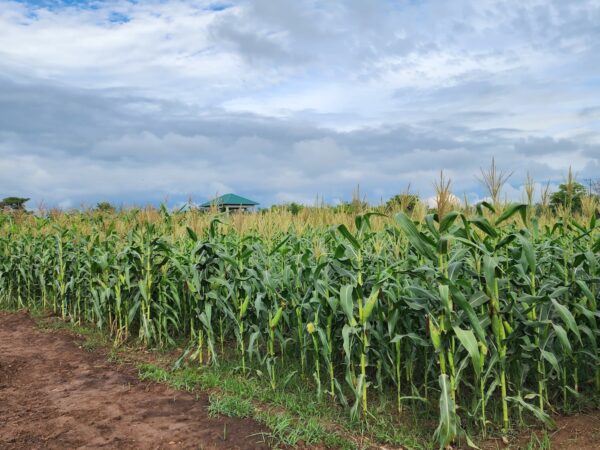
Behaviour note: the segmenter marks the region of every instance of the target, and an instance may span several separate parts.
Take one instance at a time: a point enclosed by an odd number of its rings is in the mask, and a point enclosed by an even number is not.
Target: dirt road
[[[0,312],[0,449],[255,449],[268,448],[260,434],[264,429],[252,420],[207,417],[207,396],[176,391],[160,384],[140,382],[137,378],[133,367],[118,367],[108,362],[105,356],[82,349],[74,336],[62,331],[44,332],[38,329],[32,319],[24,313],[13,314]]]

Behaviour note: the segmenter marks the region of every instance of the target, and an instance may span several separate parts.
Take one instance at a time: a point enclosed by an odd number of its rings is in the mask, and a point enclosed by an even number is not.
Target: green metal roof
[[[220,206],[224,205],[249,206],[254,206],[259,204],[259,203],[237,195],[230,193],[221,196],[209,201],[202,204],[201,207],[210,207],[214,205]]]

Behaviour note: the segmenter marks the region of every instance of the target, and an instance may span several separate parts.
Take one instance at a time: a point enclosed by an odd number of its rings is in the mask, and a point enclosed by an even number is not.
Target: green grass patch
[[[424,427],[420,416],[407,416],[405,423],[398,423],[398,418],[376,413],[367,420],[352,421],[346,411],[326,397],[318,399],[309,379],[297,375],[288,380],[286,385],[273,390],[268,379],[259,371],[250,372],[245,376],[239,372],[237,365],[226,361],[217,366],[190,367],[174,370],[170,370],[150,364],[138,365],[140,379],[165,383],[178,390],[208,390],[216,393],[210,396],[213,413],[241,417],[251,417],[267,426],[271,431],[265,438],[282,445],[294,446],[301,442],[307,445],[324,445],[329,448],[361,448],[369,443],[379,442],[397,445],[416,450],[432,448],[430,431]],[[389,408],[387,399],[373,397],[373,410]],[[240,415],[248,404],[254,405],[252,415]]]
[[[214,416],[222,415],[230,417],[236,417],[245,418],[254,416],[254,407],[250,401],[231,395],[223,395],[214,393],[209,395],[209,405],[208,409],[209,415]]]

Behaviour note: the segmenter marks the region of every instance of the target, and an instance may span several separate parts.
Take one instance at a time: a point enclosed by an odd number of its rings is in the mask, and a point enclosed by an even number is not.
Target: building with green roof
[[[256,207],[259,203],[235,194],[229,193],[213,199],[200,205],[200,208],[205,210],[213,208],[217,208],[221,211],[226,212],[245,212],[254,211]]]

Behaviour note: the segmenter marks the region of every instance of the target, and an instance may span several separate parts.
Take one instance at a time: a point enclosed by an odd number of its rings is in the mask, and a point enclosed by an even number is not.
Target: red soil
[[[260,433],[266,430],[253,420],[223,417],[210,419],[206,409],[208,402],[206,394],[195,394],[173,390],[163,384],[139,382],[134,367],[117,366],[107,361],[103,354],[83,350],[75,337],[65,331],[41,332],[30,317],[23,313],[13,314],[0,312],[0,449],[255,449],[268,448]]]

